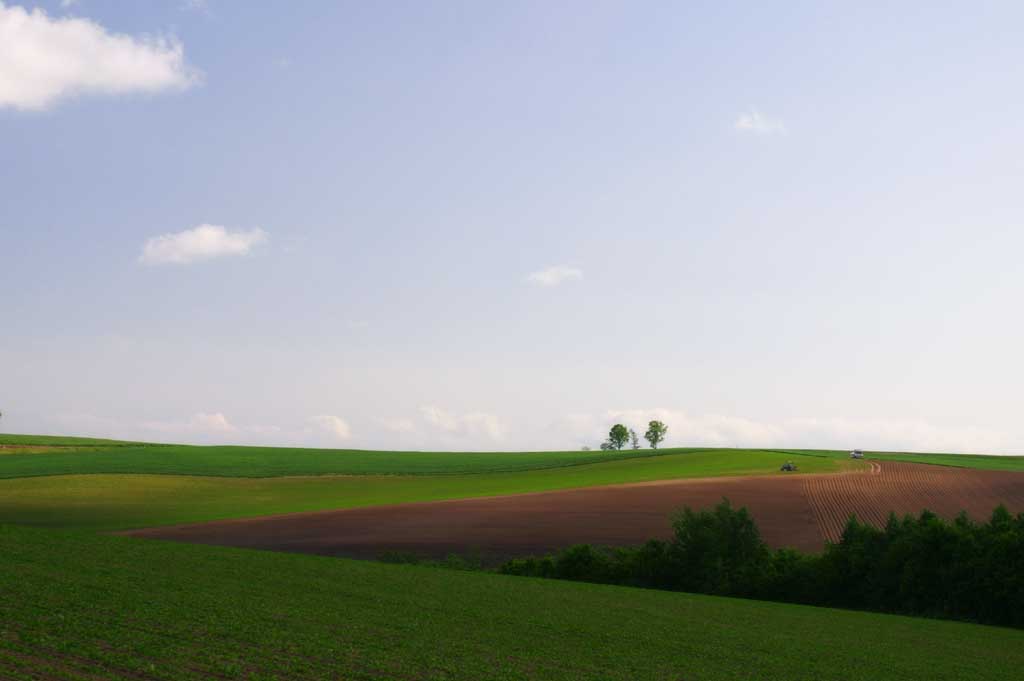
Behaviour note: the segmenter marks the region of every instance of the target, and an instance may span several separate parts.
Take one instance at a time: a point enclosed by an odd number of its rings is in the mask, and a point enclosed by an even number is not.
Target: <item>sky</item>
[[[669,425],[665,445],[853,448],[1022,454],[1024,179],[1024,5],[1017,2],[940,3],[406,2],[53,1],[23,4],[2,0],[0,21],[0,430],[168,441],[399,449],[503,450],[596,447],[616,421],[643,431],[651,418]]]

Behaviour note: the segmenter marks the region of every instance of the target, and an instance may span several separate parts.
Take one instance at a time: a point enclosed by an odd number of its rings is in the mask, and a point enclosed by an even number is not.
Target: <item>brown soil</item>
[[[650,538],[669,538],[671,514],[685,505],[695,508],[711,506],[727,496],[735,505],[749,508],[767,542],[774,547],[788,546],[807,551],[821,551],[826,539],[835,541],[850,514],[877,525],[883,524],[889,512],[916,513],[925,507],[949,518],[963,509],[977,519],[985,519],[997,504],[1004,503],[1014,512],[1024,511],[1024,473],[970,470],[917,464],[872,462],[870,469],[841,474],[696,479],[586,488],[509,496],[396,505],[215,522],[133,531],[132,535],[188,542],[373,559],[388,551],[401,551],[438,559],[452,553],[476,553],[487,562],[554,551],[576,543],[616,546],[636,545]]]

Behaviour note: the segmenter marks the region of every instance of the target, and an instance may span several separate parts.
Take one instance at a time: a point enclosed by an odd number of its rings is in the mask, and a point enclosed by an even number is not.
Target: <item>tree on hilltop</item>
[[[650,443],[652,449],[657,449],[658,444],[664,440],[667,433],[668,428],[662,421],[653,420],[649,422],[648,429],[643,437]]]
[[[622,448],[627,442],[629,438],[629,430],[622,424],[616,424],[609,430],[608,443],[614,450],[621,450]]]
[[[635,430],[629,427],[629,436],[632,450],[636,450],[640,449],[639,437]]]

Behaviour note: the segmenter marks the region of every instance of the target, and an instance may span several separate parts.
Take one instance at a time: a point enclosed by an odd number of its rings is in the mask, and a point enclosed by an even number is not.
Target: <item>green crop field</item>
[[[758,450],[682,448],[659,450],[516,452],[431,452],[343,450],[273,447],[203,446],[141,444],[94,441],[92,445],[76,442],[74,438],[44,438],[0,435],[0,444],[47,447],[46,456],[18,456],[20,449],[12,449],[0,462],[0,478],[82,474],[140,474],[239,477],[264,477],[338,475],[452,475],[527,471],[685,454],[722,454],[725,468],[736,465],[729,461],[732,453],[764,454]]]
[[[602,452],[405,452],[259,447],[161,445],[57,436],[0,435],[0,445],[10,446],[0,458],[0,522],[47,526],[115,530],[209,520],[387,504],[537,492],[588,486],[727,475],[779,475],[780,463],[793,459],[804,473],[833,472],[864,463],[849,461],[845,452],[822,450],[675,449]],[[1024,458],[936,454],[868,453],[868,458],[904,460],[1024,471]]]
[[[880,679],[986,681],[1016,680],[1024,663],[1024,632],[958,623],[625,588],[212,547],[182,545],[85,533],[0,526],[0,678],[25,681],[39,679],[466,679],[565,679],[729,681],[876,681]]]
[[[851,464],[845,461],[816,457],[799,457],[775,452],[736,450],[706,450],[517,472],[434,476],[422,475],[330,476],[262,478],[201,477],[174,475],[69,475],[0,479],[0,522],[110,530],[290,512],[347,508],[360,506],[523,493],[599,485],[711,476],[765,474],[780,475],[779,466],[788,459],[798,460],[802,472],[833,472]],[[50,454],[19,457],[28,462],[49,458]],[[94,454],[74,454],[84,465]]]
[[[981,469],[985,470],[1024,471],[1024,456],[968,454],[900,452],[877,452],[864,450],[864,456],[866,460],[893,461]],[[850,452],[831,450],[771,450],[795,456],[813,456],[827,458],[848,458]]]
[[[0,445],[74,447],[94,447],[135,446],[144,445],[147,443],[141,443],[117,440],[81,437],[13,434],[0,434]]]
[[[0,435],[0,479],[53,475],[100,474],[152,474],[259,478],[266,477],[334,475],[457,475],[530,471],[686,454],[710,455],[693,469],[704,468],[711,474],[752,474],[756,466],[737,465],[734,454],[765,457],[764,472],[770,472],[781,454],[785,458],[798,457],[803,470],[826,471],[811,459],[848,459],[848,452],[836,450],[747,450],[723,448],[675,448],[659,450],[510,452],[434,452],[353,450],[276,447],[202,446],[156,444],[61,436]],[[866,458],[1001,470],[1024,470],[1024,457],[900,452],[865,452]],[[721,473],[713,472],[720,461]],[[45,457],[24,455],[44,453]]]
[[[0,564],[0,679],[404,678],[409,679],[744,679],[1011,679],[1024,662],[1024,632],[965,624],[585,584],[169,543],[95,534],[102,531],[276,513],[531,492],[597,485],[723,475],[778,475],[781,462],[793,459],[803,472],[833,472],[865,463],[848,461],[843,452],[700,449],[627,452],[430,453],[247,447],[190,447],[60,437],[0,436],[0,524]],[[1013,464],[988,456],[980,465]],[[952,455],[924,455],[942,462]]]

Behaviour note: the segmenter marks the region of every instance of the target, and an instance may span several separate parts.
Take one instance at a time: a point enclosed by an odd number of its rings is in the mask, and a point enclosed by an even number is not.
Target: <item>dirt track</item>
[[[650,538],[668,538],[670,530],[669,514],[685,505],[696,508],[713,505],[724,497],[751,510],[766,541],[774,547],[789,546],[810,551],[821,550],[826,539],[836,541],[849,514],[881,526],[890,510],[902,514],[927,508],[949,518],[963,509],[979,520],[987,517],[996,505],[1003,502],[1014,512],[1024,511],[1024,474],[951,468],[918,464],[872,462],[869,470],[839,474],[694,479],[578,489],[500,497],[396,505],[226,521],[134,531],[133,535],[179,541],[373,559],[386,551],[406,551],[429,557],[475,552],[488,561],[553,551],[571,544],[634,545]]]

